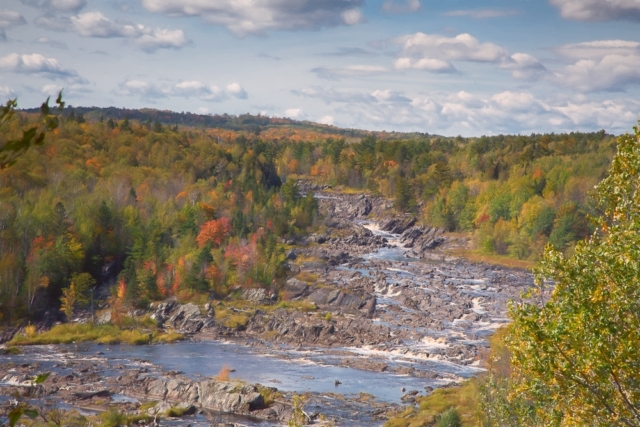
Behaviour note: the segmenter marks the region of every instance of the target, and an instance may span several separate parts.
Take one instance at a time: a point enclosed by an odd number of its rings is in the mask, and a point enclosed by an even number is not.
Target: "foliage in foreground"
[[[417,407],[409,407],[389,420],[384,427],[395,427],[450,426],[476,427],[481,424],[480,399],[478,391],[478,380],[472,379],[454,387],[436,389],[431,395],[419,398]],[[454,423],[457,416],[459,424]],[[450,422],[454,424],[446,424]]]
[[[578,244],[573,255],[568,257],[551,247],[547,248],[536,274],[537,289],[531,294],[537,301],[513,306],[511,312],[514,321],[507,339],[512,359],[514,381],[506,398],[507,404],[527,400],[533,403],[526,411],[514,411],[519,425],[558,426],[598,425],[603,426],[640,426],[640,191],[640,128],[635,127],[635,135],[623,135],[618,140],[618,149],[608,177],[597,186],[598,203],[604,214],[597,221],[598,231],[587,240]],[[551,295],[547,302],[542,299],[550,289]]]

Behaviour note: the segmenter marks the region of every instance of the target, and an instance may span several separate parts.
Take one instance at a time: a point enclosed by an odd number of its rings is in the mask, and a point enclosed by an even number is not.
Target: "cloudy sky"
[[[613,134],[632,130],[640,111],[640,0],[147,0],[1,0],[0,5],[0,98],[18,97],[20,107],[35,107],[47,96],[63,88],[66,102],[80,106],[146,107],[204,113],[250,113],[315,121],[359,129],[409,131],[468,136],[486,134],[605,130]]]

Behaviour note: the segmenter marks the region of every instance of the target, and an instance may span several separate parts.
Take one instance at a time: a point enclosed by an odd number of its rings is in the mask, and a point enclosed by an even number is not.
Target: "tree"
[[[412,208],[416,205],[413,198],[413,189],[410,184],[405,177],[399,176],[396,181],[395,198],[395,206],[397,210],[404,211]]]
[[[63,290],[63,295],[61,298],[61,306],[60,310],[67,316],[67,320],[71,320],[77,301],[77,295],[75,283],[71,283],[70,287]]]
[[[42,145],[47,132],[56,129],[59,123],[58,118],[52,114],[49,105],[49,98],[41,105],[41,119],[39,124],[30,127],[26,130],[22,131],[22,136],[17,139],[10,139],[0,146],[0,170],[14,164],[19,156],[23,154],[33,145]],[[6,102],[5,106],[0,109],[0,130],[13,117],[15,109],[17,106],[17,98]],[[62,100],[62,92],[61,90],[55,102],[58,106],[59,111],[63,109],[65,104]]]
[[[598,185],[596,197],[603,216],[596,220],[597,230],[590,238],[577,244],[573,256],[567,257],[549,245],[536,272],[536,287],[530,296],[537,300],[514,305],[510,311],[514,321],[506,341],[512,353],[514,377],[523,379],[515,386],[514,393],[525,396],[538,404],[539,425],[562,425],[640,426],[640,190],[640,127],[634,127],[635,135],[623,135],[618,140],[618,150],[607,178]]]
[[[204,223],[197,237],[197,243],[200,248],[210,243],[218,247],[227,237],[231,230],[231,223],[229,219],[225,217],[218,220],[211,220]]]
[[[96,283],[95,279],[88,273],[81,273],[79,274],[74,274],[71,279],[71,284],[74,288],[76,295],[76,304],[79,306],[87,306],[90,301],[90,295],[91,289]]]

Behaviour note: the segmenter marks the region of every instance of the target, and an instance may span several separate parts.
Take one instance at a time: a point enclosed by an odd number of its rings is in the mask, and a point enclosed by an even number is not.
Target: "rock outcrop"
[[[191,303],[185,304],[179,304],[174,301],[168,301],[159,304],[151,315],[152,319],[156,320],[158,327],[164,328],[168,327],[184,334],[195,334],[206,328],[210,328],[215,326],[215,321],[207,315],[203,315],[197,305]]]

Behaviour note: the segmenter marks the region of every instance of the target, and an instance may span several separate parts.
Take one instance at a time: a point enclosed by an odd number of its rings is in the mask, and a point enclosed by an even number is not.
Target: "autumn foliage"
[[[224,217],[218,220],[212,220],[208,221],[203,224],[197,237],[198,246],[201,248],[211,243],[214,246],[219,246],[226,238],[231,230],[231,223],[229,219]]]

